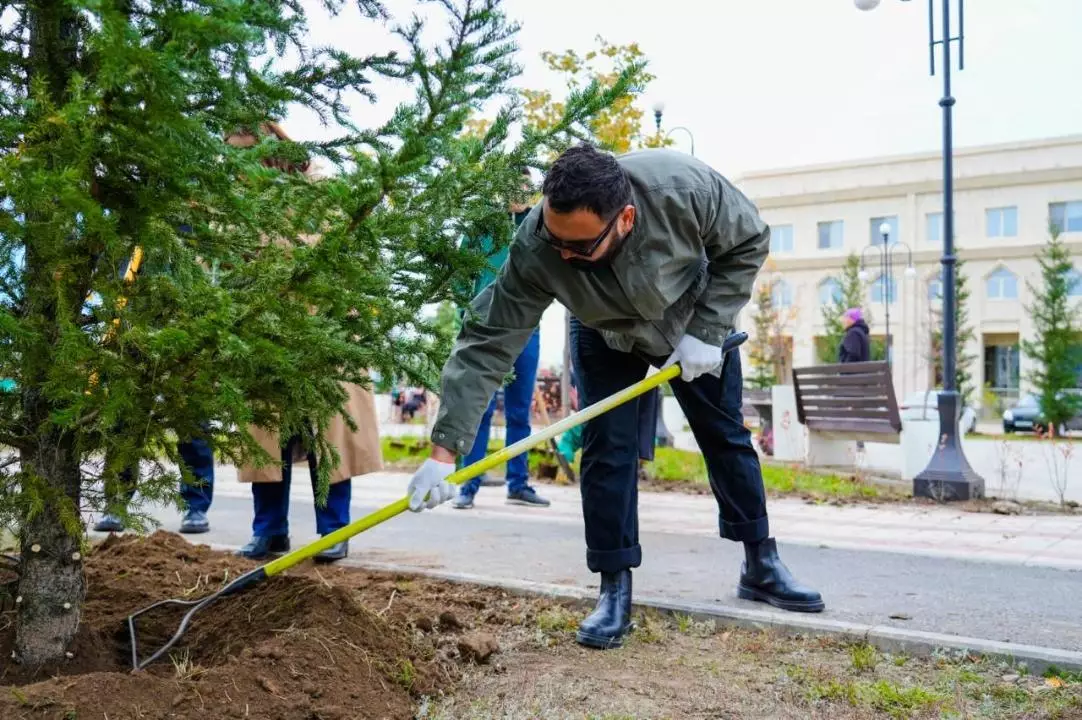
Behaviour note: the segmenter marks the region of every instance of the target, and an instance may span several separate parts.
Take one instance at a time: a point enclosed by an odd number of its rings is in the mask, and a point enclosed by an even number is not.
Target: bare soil
[[[1007,666],[975,658],[917,659],[884,655],[866,646],[845,645],[829,639],[723,628],[689,618],[642,615],[627,647],[607,653],[584,650],[572,640],[583,609],[547,598],[516,596],[501,590],[349,568],[308,565],[211,606],[198,615],[181,648],[143,673],[132,673],[124,620],[130,612],[167,597],[200,598],[253,566],[248,562],[161,531],[147,538],[110,538],[91,554],[87,561],[88,599],[71,658],[61,666],[30,671],[10,663],[0,667],[0,719],[95,720],[256,718],[274,720],[332,720],[350,718],[565,718],[611,720],[626,718],[1082,718],[1082,675],[1034,679]],[[172,634],[179,617],[167,613],[140,624],[140,642],[148,649]],[[0,614],[0,657],[10,657],[14,616],[10,611]]]
[[[130,673],[130,647],[124,621],[129,613],[166,597],[201,597],[253,566],[250,562],[188,543],[176,535],[159,532],[146,539],[111,537],[92,554],[87,562],[88,594],[80,631],[65,665],[31,671],[9,663],[0,673],[0,718],[165,718],[190,719],[255,717],[273,719],[410,718],[415,696],[437,694],[451,685],[458,672],[456,658],[440,657],[435,646],[414,631],[409,617],[372,608],[365,600],[376,587],[394,579],[333,571],[321,575],[312,565],[296,575],[274,578],[242,594],[224,599],[202,611],[173,656],[142,673]],[[180,615],[171,611],[139,623],[139,642],[144,649],[158,646],[176,630]],[[9,658],[13,639],[13,613],[0,615],[0,653]]]

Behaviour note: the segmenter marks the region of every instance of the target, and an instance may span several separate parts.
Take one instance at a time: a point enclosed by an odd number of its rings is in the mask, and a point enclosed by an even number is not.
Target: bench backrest
[[[799,421],[810,429],[846,433],[899,434],[902,427],[889,365],[884,361],[825,365],[793,369],[793,381]]]

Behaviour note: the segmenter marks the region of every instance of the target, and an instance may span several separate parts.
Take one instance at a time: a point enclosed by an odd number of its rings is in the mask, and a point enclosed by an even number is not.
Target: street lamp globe
[[[886,236],[890,234],[891,228],[889,223],[884,222],[879,226],[879,230],[880,234]]]
[[[854,4],[859,10],[866,11],[873,10],[880,4],[880,0],[854,0]]]
[[[910,278],[916,277],[917,273],[916,269],[913,265],[909,265],[904,272],[905,277]]]
[[[867,282],[869,278],[869,274],[866,270],[862,268],[858,274],[858,279],[862,282]]]
[[[655,114],[659,115],[663,113],[665,109],[665,103],[659,100],[655,102],[652,106],[652,110]]]

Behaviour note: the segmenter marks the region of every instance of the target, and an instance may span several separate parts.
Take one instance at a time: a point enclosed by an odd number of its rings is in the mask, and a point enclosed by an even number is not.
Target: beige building
[[[835,361],[834,357],[817,357],[815,338],[823,334],[822,306],[835,290],[830,277],[838,274],[849,253],[864,253],[868,275],[866,309],[872,316],[872,336],[885,337],[885,300],[890,300],[895,383],[899,396],[933,387],[930,334],[940,301],[939,264],[942,247],[942,164],[939,152],[752,173],[737,183],[755,201],[772,229],[772,251],[769,263],[776,280],[775,303],[788,307],[787,336],[793,367]],[[1019,341],[1032,338],[1033,328],[1025,308],[1033,301],[1027,282],[1040,282],[1036,254],[1048,238],[1050,221],[1061,228],[1072,255],[1077,258],[1073,294],[1082,302],[1082,146],[1082,135],[1038,141],[955,150],[955,238],[970,292],[968,309],[974,337],[967,351],[976,358],[970,369],[979,387],[990,387],[1001,399],[1013,399],[1025,388],[1029,365]],[[890,224],[890,242],[898,241],[911,249],[914,273],[905,273],[911,253],[900,245],[893,250],[893,296],[881,270],[881,251],[872,243],[881,243],[880,226]],[[752,325],[745,309],[744,328]]]

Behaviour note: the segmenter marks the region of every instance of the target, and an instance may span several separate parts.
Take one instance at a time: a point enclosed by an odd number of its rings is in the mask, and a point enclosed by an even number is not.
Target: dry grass
[[[682,719],[847,720],[949,718],[982,720],[1082,718],[1082,676],[1059,672],[1050,678],[1033,677],[1007,664],[969,656],[910,657],[885,653],[869,645],[844,643],[828,638],[731,629],[716,630],[687,616],[667,617],[652,612],[637,616],[635,632],[622,650],[601,652],[584,649],[573,643],[575,612],[550,608],[535,618],[535,627],[510,627],[500,636],[502,650],[495,666],[471,669],[452,697],[424,701],[416,717],[432,720],[457,718],[515,720],[678,718]],[[536,642],[537,632],[545,635],[545,643]]]

